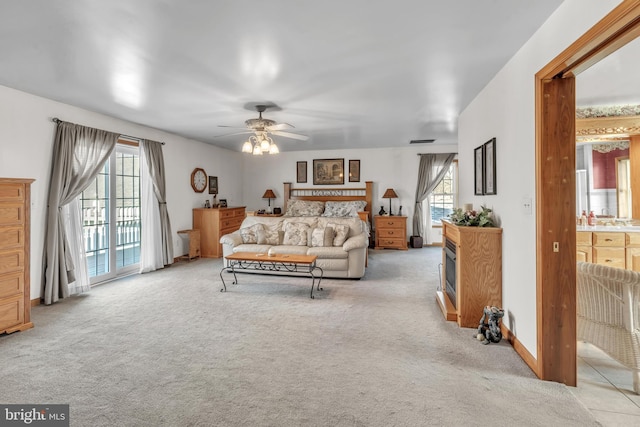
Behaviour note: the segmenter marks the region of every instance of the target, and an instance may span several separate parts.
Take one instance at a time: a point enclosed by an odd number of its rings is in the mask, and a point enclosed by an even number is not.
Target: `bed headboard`
[[[333,188],[323,188],[319,187],[309,188],[293,188],[292,183],[288,182],[284,182],[284,205],[285,213],[289,200],[330,201],[344,201],[361,200],[367,203],[365,209],[370,223],[372,219],[371,214],[372,205],[373,181],[365,181],[365,187]]]

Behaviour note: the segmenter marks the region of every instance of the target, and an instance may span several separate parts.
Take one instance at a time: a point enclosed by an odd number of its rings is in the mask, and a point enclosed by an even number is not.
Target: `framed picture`
[[[306,183],[307,181],[307,161],[298,161],[296,165],[296,182],[299,183]]]
[[[209,194],[218,194],[218,178],[214,176],[209,176]]]
[[[340,185],[344,184],[344,159],[313,159],[313,185]]]
[[[360,182],[360,160],[349,160],[349,182]]]
[[[222,208],[226,208],[227,206],[227,199],[220,199],[219,207]]]
[[[483,145],[484,149],[484,195],[497,195],[496,180],[496,138],[493,138]]]
[[[484,195],[484,145],[481,145],[474,150],[474,195]]]

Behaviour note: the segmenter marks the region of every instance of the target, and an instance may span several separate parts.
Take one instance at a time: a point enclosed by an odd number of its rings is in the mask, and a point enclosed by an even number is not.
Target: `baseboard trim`
[[[502,322],[501,325],[501,331],[504,339],[506,339],[512,346],[515,351],[523,360],[525,362],[538,378],[540,378],[538,371],[538,366],[537,359],[534,357],[532,355],[517,338]]]
[[[30,302],[31,307],[37,306],[41,304],[41,299],[39,298],[35,298],[37,299],[31,299]]]

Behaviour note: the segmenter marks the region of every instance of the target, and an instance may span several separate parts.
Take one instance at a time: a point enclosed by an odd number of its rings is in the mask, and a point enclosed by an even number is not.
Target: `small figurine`
[[[383,206],[381,206],[380,211],[379,210],[378,215],[382,216],[385,215],[386,215],[386,211],[385,211]]]
[[[402,206],[399,207],[398,216],[402,216]]]
[[[484,344],[489,344],[490,342],[497,343],[501,341],[502,335],[500,328],[500,322],[504,314],[504,310],[494,306],[486,306],[483,311],[483,315],[479,323],[476,338]]]

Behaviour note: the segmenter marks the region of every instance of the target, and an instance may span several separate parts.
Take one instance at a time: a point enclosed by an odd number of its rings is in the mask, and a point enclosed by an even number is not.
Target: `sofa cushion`
[[[290,245],[307,246],[309,230],[310,228],[308,224],[301,222],[290,222],[285,225],[283,242],[281,243],[284,245]]]
[[[257,233],[257,243],[260,244],[277,245],[281,243],[280,224],[269,226],[264,223],[262,229],[259,229]]]
[[[348,258],[348,252],[344,251],[341,247],[337,247],[312,247],[307,250],[307,255],[316,255],[320,259],[343,259]]]
[[[245,244],[258,243],[258,232],[263,229],[263,224],[255,224],[245,228],[241,228],[239,231],[241,235],[243,243]]]
[[[242,252],[261,253],[267,253],[272,246],[271,245],[249,244],[242,244],[233,248],[234,253]]]
[[[341,218],[325,217],[319,217],[316,226],[322,228],[328,226],[331,224],[341,224],[349,226],[349,232],[347,237],[349,237],[365,232],[366,228],[366,224],[358,217]]]
[[[304,246],[294,245],[281,245],[277,246],[273,246],[269,249],[268,254],[271,255],[306,255],[307,253],[308,247]]]
[[[333,242],[335,235],[335,230],[331,227],[327,227],[323,228],[317,228],[313,229],[312,234],[311,247],[322,247],[333,246]]]
[[[331,223],[326,226],[335,229],[335,236],[333,242],[333,246],[342,246],[346,240],[348,236],[349,232],[349,227],[345,224],[335,224]]]

